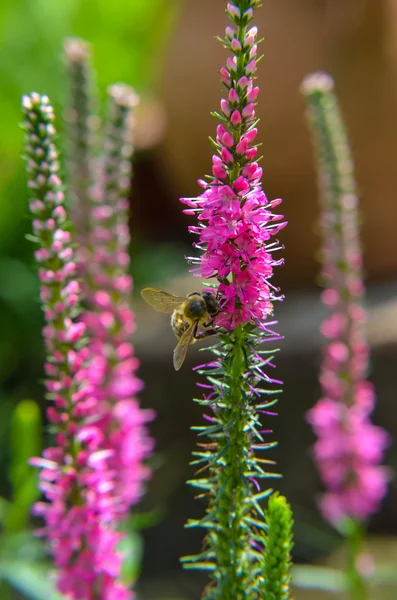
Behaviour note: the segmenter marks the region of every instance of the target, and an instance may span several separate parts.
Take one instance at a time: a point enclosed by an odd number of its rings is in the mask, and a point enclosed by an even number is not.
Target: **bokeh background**
[[[177,557],[200,550],[201,532],[183,529],[186,518],[202,516],[204,508],[184,482],[193,474],[188,462],[196,439],[189,426],[200,423],[200,410],[191,400],[197,392],[192,367],[200,356],[194,347],[181,373],[172,371],[171,354],[175,342],[166,317],[153,313],[140,302],[139,291],[146,284],[181,295],[197,287],[183,256],[190,253],[189,218],[183,215],[178,197],[198,194],[197,179],[210,171],[211,151],[208,136],[214,134],[216,124],[209,112],[218,108],[221,92],[217,72],[226,56],[215,36],[222,33],[226,23],[223,0],[11,0],[1,0],[0,9],[0,493],[0,522],[10,509],[9,501],[18,500],[22,513],[10,529],[22,536],[8,544],[17,557],[27,555],[23,536],[32,490],[15,492],[26,474],[18,471],[20,440],[38,430],[26,453],[38,446],[41,433],[34,404],[19,404],[33,398],[44,415],[41,384],[43,356],[38,289],[30,242],[24,239],[30,228],[26,215],[27,196],[21,151],[20,104],[21,94],[35,90],[49,95],[56,109],[62,141],[62,109],[67,93],[62,53],[63,39],[79,35],[92,44],[100,97],[104,101],[107,85],[120,80],[134,86],[143,99],[137,115],[136,152],[131,200],[132,272],[135,282],[134,307],[137,313],[136,352],[142,363],[140,374],[145,382],[142,405],[155,408],[158,416],[151,429],[158,443],[153,478],[136,520],[144,555],[137,551],[137,568],[142,569],[139,586],[142,600],[197,600],[206,577],[182,571]],[[370,376],[376,385],[379,400],[374,419],[397,437],[396,367],[397,347],[397,0],[264,0],[255,20],[264,39],[258,72],[261,89],[258,108],[264,172],[263,185],[268,197],[283,197],[282,208],[290,225],[280,233],[286,265],[274,276],[287,298],[276,310],[280,331],[286,336],[277,359],[277,376],[286,382],[273,428],[280,446],[272,453],[283,476],[278,488],[287,495],[295,512],[295,559],[301,563],[338,564],[342,550],[340,537],[319,518],[315,501],[321,487],[309,453],[313,437],[303,415],[320,394],[317,380],[321,342],[318,329],[323,314],[317,285],[319,238],[317,230],[318,207],[313,155],[299,86],[306,73],[323,68],[334,76],[353,151],[361,202],[362,234],[370,316],[368,332],[373,351]],[[394,481],[381,512],[370,521],[371,545],[378,561],[397,562],[397,491]],[[296,599],[329,598],[325,592],[296,591]],[[374,598],[396,598],[396,584],[383,587]],[[397,465],[396,447],[391,445],[386,461],[394,470]],[[14,598],[10,589],[3,581],[0,598]],[[3,550],[8,528],[3,522]],[[2,575],[2,552],[0,544],[0,579]],[[25,430],[26,422],[36,424]]]

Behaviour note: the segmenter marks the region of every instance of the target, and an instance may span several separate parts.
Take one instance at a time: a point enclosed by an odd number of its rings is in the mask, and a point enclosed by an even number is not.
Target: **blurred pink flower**
[[[336,99],[332,91],[333,79],[325,73],[315,73],[304,80],[302,90],[308,101],[309,113],[317,146],[319,165],[319,177],[322,206],[321,220],[323,235],[322,262],[322,276],[325,289],[322,294],[322,301],[331,311],[320,327],[327,344],[324,349],[320,380],[324,396],[308,413],[307,418],[318,438],[314,446],[314,456],[327,491],[320,502],[323,515],[332,522],[337,523],[348,517],[361,521],[377,511],[386,492],[389,475],[386,468],[379,466],[389,441],[388,433],[370,423],[370,415],[374,407],[375,397],[373,385],[366,380],[369,355],[369,349],[364,330],[366,314],[361,302],[364,292],[361,251],[359,234],[358,200],[356,195],[351,157]]]

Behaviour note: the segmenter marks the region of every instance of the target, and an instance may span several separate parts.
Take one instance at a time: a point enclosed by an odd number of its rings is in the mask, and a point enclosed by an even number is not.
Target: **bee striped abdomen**
[[[190,322],[186,320],[183,311],[179,309],[175,309],[171,316],[171,326],[174,333],[179,340],[183,334],[190,326]]]

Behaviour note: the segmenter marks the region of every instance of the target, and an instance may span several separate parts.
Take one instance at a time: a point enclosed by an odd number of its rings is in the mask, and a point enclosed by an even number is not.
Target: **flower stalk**
[[[138,364],[130,339],[134,329],[134,316],[129,305],[132,283],[129,273],[129,244],[127,191],[129,187],[131,162],[131,112],[137,98],[130,88],[119,84],[109,88],[110,114],[105,143],[104,168],[94,189],[80,201],[88,201],[89,218],[86,224],[89,228],[83,246],[77,247],[72,235],[65,227],[67,217],[55,143],[54,114],[47,97],[34,93],[23,98],[28,183],[32,196],[30,208],[33,218],[34,239],[40,248],[35,252],[41,283],[41,298],[46,324],[43,330],[47,359],[45,366],[47,397],[51,404],[46,413],[55,433],[55,446],[44,450],[42,458],[33,458],[30,463],[41,468],[40,487],[46,499],[35,504],[35,512],[44,518],[45,526],[41,533],[47,538],[59,573],[58,590],[76,600],[132,600],[132,592],[121,581],[122,556],[118,545],[125,538],[119,527],[127,516],[131,505],[139,500],[151,471],[143,462],[152,453],[153,443],[147,434],[146,423],[154,417],[151,411],[141,409],[135,395],[143,386],[135,374]],[[87,308],[83,313],[79,306],[83,297]],[[75,231],[82,233],[78,223]],[[77,187],[83,189],[81,180]]]
[[[87,237],[90,231],[91,207],[91,192],[95,176],[93,156],[95,145],[95,134],[100,119],[95,115],[93,95],[94,79],[91,63],[91,51],[88,43],[80,39],[70,38],[65,41],[64,50],[69,86],[69,97],[65,115],[68,136],[67,158],[69,209],[71,221],[73,225],[75,238],[79,245],[87,246]]]
[[[188,482],[203,491],[208,501],[206,516],[198,521],[189,520],[187,527],[200,526],[207,530],[203,553],[183,558],[186,568],[202,568],[211,572],[211,580],[203,598],[244,600],[258,598],[258,578],[261,571],[263,511],[259,501],[269,496],[272,490],[261,491],[259,480],[279,476],[264,469],[274,461],[262,458],[257,454],[276,445],[265,440],[270,431],[262,429],[260,414],[272,416],[280,382],[268,376],[262,369],[273,366],[271,351],[263,349],[262,342],[279,339],[268,319],[273,313],[273,301],[279,299],[278,290],[269,283],[275,266],[283,262],[274,260],[272,253],[279,248],[278,241],[269,241],[285,224],[273,210],[281,200],[268,201],[260,185],[262,170],[255,160],[258,149],[254,142],[257,134],[255,108],[259,88],[253,84],[257,62],[257,27],[250,27],[258,1],[242,0],[227,4],[226,11],[231,23],[221,41],[231,54],[220,73],[226,96],[220,101],[221,113],[213,113],[220,122],[213,145],[216,151],[213,157],[212,175],[199,183],[205,190],[199,197],[180,199],[188,207],[184,213],[198,216],[199,224],[188,229],[200,238],[193,246],[201,251],[201,257],[189,257],[196,275],[205,279],[216,278],[218,282],[215,286],[221,310],[214,323],[219,329],[219,342],[212,347],[214,360],[197,368],[198,373],[206,376],[208,383],[197,384],[205,390],[204,398],[194,400],[211,412],[204,416],[209,425],[193,428],[209,441],[200,444],[193,465],[200,466],[199,473],[206,471],[207,476]]]
[[[33,93],[23,98],[24,124],[26,135],[25,147],[27,162],[28,184],[32,197],[29,207],[33,217],[33,234],[38,246],[34,256],[39,264],[39,275],[41,283],[41,300],[46,322],[43,333],[47,356],[45,367],[47,398],[51,404],[47,411],[47,416],[55,431],[56,445],[44,450],[42,458],[31,459],[31,464],[40,467],[40,488],[47,501],[35,503],[35,512],[44,518],[45,526],[42,532],[50,544],[55,564],[59,569],[58,588],[62,592],[80,600],[90,597],[105,599],[115,593],[120,600],[131,598],[128,590],[117,580],[121,566],[121,557],[117,550],[117,545],[123,536],[115,530],[117,519],[111,499],[112,475],[108,462],[113,450],[99,447],[100,431],[94,425],[100,406],[89,385],[92,369],[87,367],[88,351],[85,335],[85,325],[75,320],[79,313],[80,286],[76,278],[77,267],[70,233],[65,230],[66,214],[57,152],[54,141],[54,113],[47,97]]]
[[[314,447],[314,455],[323,481],[327,489],[320,504],[323,515],[346,536],[349,549],[349,565],[348,572],[351,596],[355,600],[364,600],[367,596],[364,581],[357,566],[358,555],[361,545],[357,533],[370,515],[377,511],[386,492],[389,477],[386,469],[380,465],[388,440],[387,432],[371,423],[370,416],[375,404],[375,394],[373,386],[366,378],[368,367],[369,349],[364,330],[366,314],[362,304],[364,293],[362,258],[359,235],[358,200],[350,151],[337,101],[333,91],[333,80],[326,73],[316,73],[303,80],[302,91],[307,102],[308,114],[316,149],[322,212],[323,250],[322,278],[325,289],[322,296],[323,302],[332,313],[323,322],[321,329],[326,342],[320,380],[323,396],[307,415],[318,439]]]
[[[97,392],[104,400],[106,407],[106,420],[102,425],[106,441],[114,452],[111,463],[115,472],[115,491],[119,503],[118,510],[126,517],[130,506],[139,500],[143,492],[143,484],[150,476],[150,470],[143,462],[152,453],[153,443],[146,432],[146,423],[154,418],[153,411],[141,410],[135,396],[144,386],[135,374],[139,364],[134,354],[131,337],[135,329],[134,315],[130,306],[132,287],[132,279],[129,273],[130,261],[128,250],[130,238],[128,221],[129,205],[127,195],[130,187],[131,171],[133,110],[137,102],[137,97],[130,86],[119,84],[109,87],[109,113],[104,143],[103,176],[93,195],[90,236],[92,248],[85,248],[88,256],[86,302],[88,307],[83,316],[90,335],[90,352],[98,367],[95,382]]]

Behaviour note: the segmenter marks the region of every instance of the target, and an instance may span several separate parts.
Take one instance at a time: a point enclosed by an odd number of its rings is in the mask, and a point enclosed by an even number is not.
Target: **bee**
[[[141,295],[145,301],[157,311],[167,313],[172,313],[171,318],[171,326],[175,335],[179,341],[173,352],[173,362],[175,370],[179,370],[185,360],[189,345],[200,339],[216,334],[218,332],[212,327],[215,317],[220,313],[220,308],[216,296],[211,292],[195,292],[188,294],[185,298],[172,295],[162,291],[150,288],[146,288],[141,291]],[[206,331],[199,332],[201,326]]]

